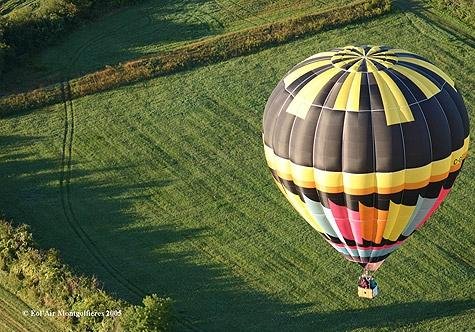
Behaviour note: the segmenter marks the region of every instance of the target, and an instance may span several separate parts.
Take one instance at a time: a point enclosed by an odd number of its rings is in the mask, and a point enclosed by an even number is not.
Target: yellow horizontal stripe
[[[287,159],[277,156],[270,147],[264,146],[266,159],[269,167],[277,172],[278,176],[286,180],[293,181],[297,186],[308,188],[316,188],[323,191],[335,193],[344,191],[349,194],[369,194],[374,192],[387,194],[397,192],[403,189],[417,189],[422,188],[430,182],[440,181],[446,178],[449,172],[455,171],[459,169],[468,152],[469,138],[465,138],[463,147],[455,151],[448,157],[417,168],[411,168],[394,172],[378,172],[359,174],[343,172],[335,172],[322,170],[311,167],[298,165]]]

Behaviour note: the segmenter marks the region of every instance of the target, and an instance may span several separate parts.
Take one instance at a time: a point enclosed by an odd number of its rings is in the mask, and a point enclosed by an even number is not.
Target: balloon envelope
[[[266,160],[277,185],[296,210],[340,253],[348,259],[374,269],[389,255],[426,222],[448,194],[467,154],[469,141],[469,123],[466,109],[452,79],[433,64],[419,55],[403,50],[382,46],[347,46],[311,56],[297,65],[280,81],[267,102],[263,118],[263,138]]]

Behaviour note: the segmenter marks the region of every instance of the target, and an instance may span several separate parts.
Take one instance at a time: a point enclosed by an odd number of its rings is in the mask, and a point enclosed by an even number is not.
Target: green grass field
[[[132,6],[118,10],[78,29],[58,44],[34,56],[28,63],[7,73],[5,79],[7,91],[35,85],[35,81],[55,81],[75,76],[134,58],[176,48],[195,40],[269,23],[276,20],[317,12],[325,9],[337,7],[348,2],[343,0],[305,0],[296,2],[289,0],[272,1],[268,0],[205,0],[201,1],[179,0],[152,1],[148,0]]]
[[[398,11],[367,23],[350,25],[252,55],[74,100],[71,104],[59,105],[0,120],[0,210],[15,221],[29,223],[41,247],[57,247],[66,261],[80,272],[97,275],[107,289],[128,300],[137,301],[142,294],[154,292],[172,297],[180,319],[203,331],[308,331],[382,330],[459,331],[475,329],[475,232],[474,161],[469,158],[448,200],[424,228],[388,259],[376,275],[383,294],[372,302],[359,299],[355,289],[360,267],[346,261],[333,251],[291,207],[274,185],[265,164],[260,135],[261,117],[266,100],[276,83],[293,64],[316,52],[347,44],[387,44],[407,49],[427,57],[455,78],[473,117],[475,102],[474,50],[466,38],[415,12]]]
[[[30,316],[30,312],[31,308],[29,307],[15,296],[2,287],[0,285],[0,332],[36,332],[49,331],[53,332],[58,331],[56,327],[44,317],[40,317]]]

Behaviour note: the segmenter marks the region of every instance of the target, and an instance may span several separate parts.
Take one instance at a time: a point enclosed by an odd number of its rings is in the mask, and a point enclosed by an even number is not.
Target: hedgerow
[[[73,98],[88,95],[133,82],[192,68],[200,65],[214,63],[238,56],[244,55],[293,40],[319,31],[382,14],[390,11],[391,0],[360,0],[345,6],[335,9],[272,23],[236,32],[225,34],[195,42],[175,50],[113,66],[78,78],[70,82]],[[7,96],[0,99],[0,114],[7,114],[28,109],[32,109],[61,102],[62,95],[60,85],[58,84],[24,93]]]
[[[62,263],[56,250],[42,250],[37,248],[28,227],[24,225],[14,227],[5,221],[0,221],[0,283],[30,306],[32,310],[39,311],[76,313],[91,312],[105,313],[109,310],[112,315],[108,317],[76,314],[64,315],[58,314],[51,318],[58,326],[65,330],[79,331],[167,331],[171,326],[171,301],[167,298],[161,298],[156,295],[147,296],[143,300],[143,306],[132,305],[122,300],[117,299],[111,296],[102,289],[97,279],[89,277],[75,275],[69,267]]]

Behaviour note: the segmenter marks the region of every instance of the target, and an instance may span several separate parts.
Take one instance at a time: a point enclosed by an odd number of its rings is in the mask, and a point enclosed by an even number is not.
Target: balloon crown
[[[398,61],[398,57],[390,47],[386,46],[363,46],[359,47],[353,46],[347,46],[340,49],[335,49],[336,53],[331,58],[331,63],[336,67],[349,72],[373,72],[382,70],[393,67]]]
[[[387,125],[391,125],[415,121],[412,108],[440,93],[446,84],[455,89],[454,81],[440,69],[420,55],[407,51],[386,46],[366,46],[347,46],[316,54],[306,59],[290,70],[283,80],[285,90],[292,96],[293,100],[287,109],[288,112],[304,119],[311,107],[320,107],[349,112],[371,112],[384,111],[386,115]]]

